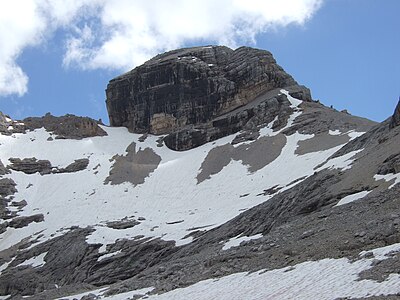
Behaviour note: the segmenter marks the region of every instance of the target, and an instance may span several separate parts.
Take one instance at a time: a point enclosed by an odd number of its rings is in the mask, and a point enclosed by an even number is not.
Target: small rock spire
[[[393,128],[400,125],[400,95],[399,98],[398,103],[396,107],[393,115],[391,119],[390,128]]]

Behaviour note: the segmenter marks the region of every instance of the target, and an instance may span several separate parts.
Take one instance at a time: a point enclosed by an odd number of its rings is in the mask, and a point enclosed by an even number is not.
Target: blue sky
[[[392,114],[400,94],[400,60],[399,56],[400,42],[400,1],[394,0],[284,0],[302,6],[289,12],[285,7],[271,7],[271,1],[264,1],[259,10],[266,10],[258,16],[253,8],[241,7],[221,17],[214,1],[202,5],[202,13],[208,16],[207,25],[201,19],[185,32],[178,23],[164,30],[169,18],[166,10],[152,11],[161,20],[166,13],[165,23],[151,23],[150,28],[157,28],[154,41],[141,33],[130,29],[149,25],[145,23],[130,23],[130,17],[120,13],[127,8],[107,5],[103,0],[86,0],[91,4],[86,7],[56,7],[57,1],[48,15],[34,19],[14,35],[18,37],[13,48],[2,52],[12,53],[2,60],[0,51],[0,64],[20,68],[29,80],[24,88],[20,86],[14,89],[0,88],[0,110],[16,118],[45,115],[46,111],[58,116],[69,113],[108,120],[105,104],[105,88],[110,79],[131,68],[153,54],[176,47],[200,44],[226,44],[234,46],[247,45],[271,51],[280,65],[298,81],[311,89],[313,97],[340,110],[347,109],[350,113],[377,121],[382,121]],[[129,33],[121,44],[110,43],[106,35],[116,33],[115,24],[120,24],[119,17],[126,18],[123,24]],[[183,9],[170,17],[176,20],[189,14]],[[1,18],[6,18],[0,12],[0,41],[11,37],[2,33]],[[102,9],[103,19],[91,16]],[[42,0],[30,0],[36,8]],[[240,35],[244,28],[250,30],[245,32],[250,38]],[[138,43],[148,45],[147,48],[136,48]],[[247,0],[253,4],[262,3],[257,0]],[[147,9],[143,3],[138,13]],[[116,23],[110,24],[106,21],[114,18]],[[232,23],[237,31],[231,31]],[[267,13],[274,10],[273,17]],[[210,26],[200,31],[201,26]],[[176,6],[180,0],[174,0]],[[227,3],[231,0],[222,0]]]

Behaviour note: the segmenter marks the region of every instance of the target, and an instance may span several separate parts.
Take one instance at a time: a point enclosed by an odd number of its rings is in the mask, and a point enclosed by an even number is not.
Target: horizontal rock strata
[[[166,140],[167,147],[177,150],[186,150],[227,135],[241,131],[256,114],[258,123],[270,122],[278,115],[287,116],[290,106],[285,96],[279,94],[281,87],[290,90],[293,96],[306,101],[311,101],[311,96],[308,89],[297,84],[295,80],[278,65],[270,52],[246,47],[242,47],[235,50],[220,46],[180,49],[159,55],[133,70],[110,81],[106,91],[107,97],[107,106],[111,126],[124,126],[135,133],[169,134]],[[256,101],[258,105],[250,105]]]

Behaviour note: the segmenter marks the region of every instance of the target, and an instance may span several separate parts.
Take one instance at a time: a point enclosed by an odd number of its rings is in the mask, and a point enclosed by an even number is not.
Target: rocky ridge
[[[20,121],[11,119],[10,117],[0,112],[0,133],[6,135],[10,135],[14,133],[23,133],[37,129],[44,128],[53,134],[55,139],[80,139],[88,137],[101,136],[106,135],[106,132],[98,124],[102,124],[101,120],[97,121],[87,117],[80,117],[70,114],[58,117],[54,116],[49,113],[42,117],[29,117]],[[49,137],[49,141],[53,139],[53,137]]]

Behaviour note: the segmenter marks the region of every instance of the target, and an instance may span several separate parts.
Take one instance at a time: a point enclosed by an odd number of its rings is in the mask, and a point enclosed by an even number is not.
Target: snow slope
[[[71,226],[92,227],[96,230],[87,237],[87,242],[104,244],[99,251],[104,252],[107,244],[111,244],[122,238],[133,239],[139,236],[172,240],[178,245],[190,243],[193,238],[185,236],[196,229],[209,230],[226,222],[246,210],[270,199],[273,195],[260,195],[265,190],[275,187],[281,188],[278,193],[290,188],[315,172],[315,167],[326,161],[341,145],[327,150],[299,155],[295,154],[299,142],[312,138],[314,136],[295,133],[286,137],[286,144],[277,158],[269,164],[256,172],[250,172],[242,162],[233,160],[218,173],[211,175],[211,179],[198,183],[196,177],[206,156],[213,148],[230,143],[237,135],[232,135],[184,152],[176,152],[164,147],[157,147],[158,136],[148,136],[144,142],[139,141],[140,135],[130,133],[124,128],[115,128],[103,127],[109,136],[88,138],[80,140],[46,140],[52,135],[42,128],[25,134],[14,134],[10,136],[0,135],[0,159],[6,166],[10,157],[48,159],[54,166],[65,167],[76,159],[89,158],[88,169],[79,172],[47,175],[34,174],[30,175],[14,171],[7,176],[16,182],[18,191],[13,201],[27,200],[27,205],[17,215],[26,216],[40,213],[44,215],[45,222],[33,223],[20,229],[9,228],[0,238],[0,250],[6,249],[25,238],[30,238],[36,244],[65,233]],[[162,158],[159,167],[145,179],[144,184],[134,185],[128,182],[117,185],[104,184],[114,163],[114,155],[125,155],[127,148],[133,141],[139,150],[149,148]],[[320,168],[350,168],[354,153],[327,162]],[[107,226],[107,222],[125,219],[132,220],[140,220],[140,224],[126,229],[114,229]],[[297,107],[302,102],[288,95],[294,111],[286,127],[290,126],[301,112]],[[261,132],[263,137],[279,134],[271,129],[272,124],[268,124]],[[348,132],[349,138],[353,137],[354,132]]]

